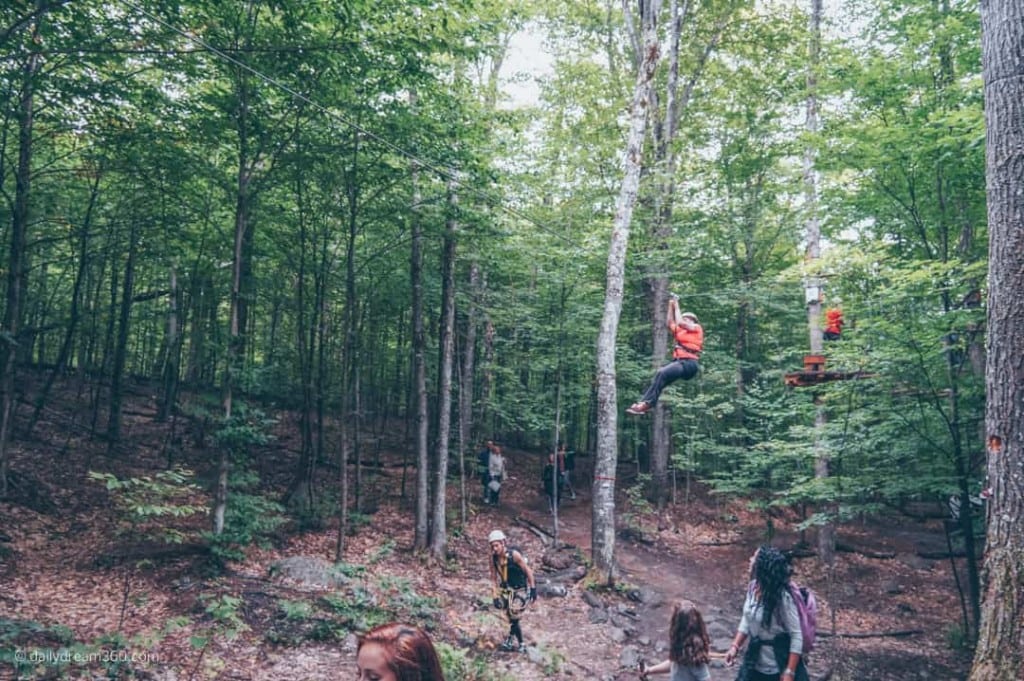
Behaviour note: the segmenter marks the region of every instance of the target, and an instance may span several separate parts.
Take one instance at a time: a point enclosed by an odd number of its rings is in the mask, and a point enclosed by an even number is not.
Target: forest
[[[1014,0],[571,0],[102,0],[8,0],[0,6],[0,178],[3,288],[0,357],[0,673],[16,678],[334,678],[232,673],[227,654],[255,607],[236,591],[214,587],[221,575],[249,575],[270,545],[284,556],[314,546],[339,579],[363,575],[391,551],[437,579],[477,572],[490,523],[481,505],[475,458],[485,439],[502,443],[517,481],[501,497],[512,505],[539,493],[535,473],[562,442],[576,455],[582,502],[564,519],[588,590],[612,598],[623,592],[624,533],[702,508],[735,508],[759,543],[791,539],[818,576],[835,578],[846,531],[873,523],[929,523],[949,559],[944,634],[967,660],[971,681],[1024,679],[1024,195],[1024,6]],[[23,581],[54,559],[35,551],[81,535],[75,559],[109,581],[111,625],[87,627],[36,607],[47,597],[74,598],[73,578],[58,588]],[[698,375],[670,385],[647,415],[626,413],[673,351],[665,310],[672,299],[704,328]],[[442,656],[449,679],[558,678],[560,653],[502,678],[452,634]],[[162,650],[164,665],[25,661],[19,650]],[[355,611],[381,605],[351,594],[325,597],[334,617],[319,639],[339,641],[377,622]],[[192,585],[190,607],[140,602],[173,576]],[[540,511],[530,538],[559,549],[560,514]],[[281,605],[287,621],[311,620],[308,602]],[[637,678],[622,671],[576,669],[577,678]],[[439,591],[420,597],[441,610],[462,608]],[[820,678],[872,678],[835,667]],[[172,625],[192,635],[170,647]]]

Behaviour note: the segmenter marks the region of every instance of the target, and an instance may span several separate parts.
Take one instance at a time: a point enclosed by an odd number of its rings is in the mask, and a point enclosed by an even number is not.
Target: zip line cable
[[[460,181],[455,170],[442,168],[435,164],[424,160],[396,144],[316,102],[282,82],[258,70],[222,51],[203,39],[175,26],[129,0],[121,0],[122,4],[169,30],[200,46],[205,50],[243,69],[269,85],[280,89],[330,118],[335,119],[359,133],[378,142],[390,150],[440,177],[457,185],[510,215],[527,222],[574,247],[578,250],[583,250],[578,242],[555,231],[538,220],[507,205],[501,199]]]

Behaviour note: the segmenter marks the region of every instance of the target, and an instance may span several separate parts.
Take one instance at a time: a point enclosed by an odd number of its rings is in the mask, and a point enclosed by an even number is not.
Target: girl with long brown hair
[[[691,601],[681,601],[674,605],[670,623],[669,646],[669,658],[651,667],[641,665],[640,678],[646,680],[650,674],[660,674],[671,673],[670,681],[707,681],[711,678],[708,663],[710,659],[710,640],[702,615]]]

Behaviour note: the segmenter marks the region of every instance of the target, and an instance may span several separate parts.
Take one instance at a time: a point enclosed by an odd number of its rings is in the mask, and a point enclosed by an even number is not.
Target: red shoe
[[[640,401],[635,403],[626,409],[626,413],[634,415],[643,415],[651,409],[651,405],[644,401]]]

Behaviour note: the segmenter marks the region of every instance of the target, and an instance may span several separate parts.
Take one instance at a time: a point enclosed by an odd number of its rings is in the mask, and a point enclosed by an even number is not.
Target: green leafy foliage
[[[260,481],[256,473],[237,466],[229,475],[229,483],[232,493],[225,517],[224,531],[219,536],[207,531],[204,536],[211,545],[214,555],[222,560],[237,560],[244,556],[244,548],[253,544],[266,545],[270,536],[286,519],[285,510],[282,505],[269,499],[258,491]]]
[[[152,649],[161,636],[129,638],[119,633],[106,634],[88,642],[78,641],[70,628],[60,625],[46,625],[33,621],[0,618],[0,663],[14,672],[13,678],[79,678],[85,675],[98,678],[123,679],[144,678],[145,672],[141,671],[146,655],[145,651]]]
[[[201,490],[192,482],[193,472],[183,468],[177,468],[152,475],[122,479],[110,473],[88,472],[89,479],[102,483],[110,494],[121,515],[122,524],[119,531],[133,541],[147,539],[170,543],[182,543],[194,529],[173,526],[173,522],[206,511],[206,507],[198,503]]]
[[[446,678],[461,679],[468,681],[510,681],[514,678],[502,672],[485,657],[471,656],[464,650],[455,647],[443,641],[436,641],[435,646]]]

